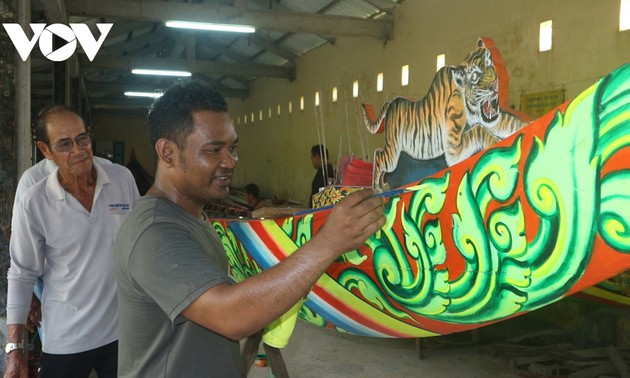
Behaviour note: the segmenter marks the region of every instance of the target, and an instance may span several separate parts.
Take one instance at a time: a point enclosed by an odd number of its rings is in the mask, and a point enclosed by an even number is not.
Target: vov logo
[[[46,23],[31,23],[30,26],[33,32],[33,37],[29,40],[21,26],[16,23],[3,23],[2,25],[6,31],[19,54],[22,60],[26,61],[38,40],[40,50],[47,59],[58,62],[68,59],[76,51],[77,40],[91,62],[97,53],[113,25],[112,23],[97,23],[96,25],[101,34],[97,41],[86,24],[72,23],[68,25],[56,23],[46,26]],[[67,42],[65,45],[53,51],[53,38],[54,34]]]

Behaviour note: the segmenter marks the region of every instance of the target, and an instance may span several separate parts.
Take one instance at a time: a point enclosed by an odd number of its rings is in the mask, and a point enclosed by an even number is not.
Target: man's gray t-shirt
[[[118,283],[119,319],[120,330],[119,347],[119,377],[241,377],[239,341],[231,340],[196,324],[180,314],[186,307],[211,287],[232,281],[228,274],[228,264],[222,244],[209,222],[197,219],[177,205],[167,200],[153,197],[144,197],[137,201],[134,210],[120,228],[115,247],[116,278]]]

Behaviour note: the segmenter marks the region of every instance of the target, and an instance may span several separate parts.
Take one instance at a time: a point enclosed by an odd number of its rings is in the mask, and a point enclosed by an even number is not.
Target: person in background
[[[7,318],[7,365],[5,377],[27,376],[27,365],[19,351],[23,344],[22,338],[30,309],[35,279],[42,277],[45,289],[42,295],[43,352],[40,361],[39,377],[87,377],[95,369],[99,377],[116,377],[118,326],[118,317],[112,255],[113,243],[117,231],[139,196],[133,177],[126,168],[115,164],[102,165],[94,161],[90,135],[81,117],[69,108],[57,105],[43,110],[35,123],[35,134],[38,147],[46,159],[53,160],[57,166],[46,178],[37,182],[23,192],[16,202],[9,249],[12,262],[8,271]]]
[[[192,377],[197,376],[242,377],[239,340],[254,334],[285,313],[306,295],[325,270],[340,254],[357,248],[371,235],[380,229],[385,222],[383,199],[374,195],[370,189],[353,193],[334,206],[321,229],[310,241],[272,268],[237,283],[230,277],[228,261],[220,239],[203,210],[205,203],[228,197],[231,178],[238,159],[238,138],[224,98],[216,91],[193,81],[187,81],[169,88],[151,107],[148,117],[149,131],[158,159],[155,182],[124,223],[115,244],[115,258],[120,314],[119,377]]]
[[[309,199],[309,202],[312,208],[312,197],[319,192],[320,188],[330,185],[334,182],[335,176],[335,172],[332,164],[328,163],[328,151],[326,147],[320,144],[312,146],[311,151],[311,160],[313,168],[317,170],[317,171],[313,178],[311,186],[311,195]]]
[[[258,186],[254,183],[250,183],[244,187],[245,193],[245,198],[247,202],[252,210],[256,210],[260,208],[265,206],[265,202],[260,198],[260,191]]]

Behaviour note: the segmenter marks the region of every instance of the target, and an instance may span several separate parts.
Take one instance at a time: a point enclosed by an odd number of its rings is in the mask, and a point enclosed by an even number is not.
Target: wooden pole
[[[16,125],[17,157],[17,177],[19,178],[24,171],[34,164],[33,147],[31,136],[31,58],[24,61],[15,53],[16,70],[15,87],[16,115],[15,119]],[[29,36],[31,39],[32,33],[29,24],[31,19],[30,14],[31,10],[30,1],[18,1],[17,17],[18,22]]]

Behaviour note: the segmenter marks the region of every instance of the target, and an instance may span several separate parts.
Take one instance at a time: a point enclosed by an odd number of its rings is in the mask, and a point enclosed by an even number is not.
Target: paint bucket
[[[266,367],[268,363],[267,360],[266,355],[262,353],[256,356],[255,362],[256,366],[261,367]]]

